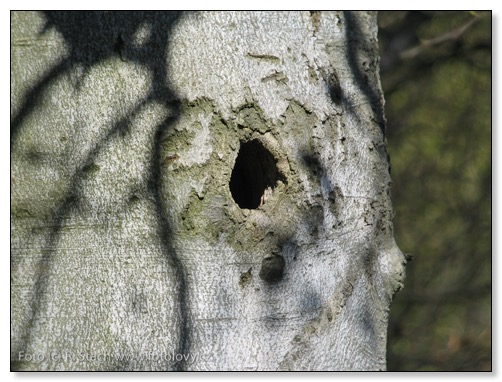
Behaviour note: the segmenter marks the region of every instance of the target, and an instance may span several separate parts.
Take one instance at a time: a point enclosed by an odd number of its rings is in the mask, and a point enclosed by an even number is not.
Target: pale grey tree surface
[[[11,130],[11,366],[13,370],[384,370],[388,312],[392,296],[402,286],[405,259],[393,240],[389,164],[385,148],[383,100],[378,73],[376,14],[363,12],[257,12],[132,13],[14,12],[11,16],[12,119]]]

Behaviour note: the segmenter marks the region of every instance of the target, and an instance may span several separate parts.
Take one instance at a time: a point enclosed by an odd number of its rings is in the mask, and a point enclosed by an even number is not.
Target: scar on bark
[[[310,16],[311,20],[314,30],[314,35],[318,32],[320,24],[321,14],[321,12],[319,11],[310,11]]]
[[[243,288],[251,282],[252,278],[252,272],[251,274],[252,268],[248,268],[250,269],[248,271],[241,274],[239,280],[239,285],[242,289]]]
[[[267,256],[263,259],[259,275],[261,279],[269,283],[274,283],[282,280],[284,272],[285,265],[285,261],[283,256],[276,254],[271,254],[273,255]]]

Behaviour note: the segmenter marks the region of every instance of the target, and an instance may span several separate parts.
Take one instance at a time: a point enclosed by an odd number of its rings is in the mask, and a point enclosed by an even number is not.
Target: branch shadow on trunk
[[[21,346],[26,347],[35,328],[38,315],[48,287],[47,275],[54,266],[53,252],[57,245],[66,220],[72,211],[79,208],[79,193],[85,178],[85,170],[106,147],[112,138],[118,135],[125,136],[130,132],[132,121],[146,104],[156,102],[168,106],[172,111],[156,129],[148,173],[147,196],[154,200],[158,235],[167,264],[174,269],[177,276],[176,284],[179,288],[177,295],[180,312],[179,342],[176,347],[179,354],[189,353],[188,292],[186,285],[186,271],[175,250],[172,238],[172,230],[167,216],[165,203],[162,197],[161,166],[161,137],[179,120],[180,112],[176,95],[169,87],[165,60],[151,58],[155,54],[164,54],[169,48],[169,38],[175,25],[183,15],[179,12],[50,12],[43,12],[47,22],[46,28],[55,28],[61,34],[69,48],[70,54],[35,85],[26,96],[17,114],[11,122],[11,145],[18,137],[24,122],[29,115],[36,111],[42,100],[45,90],[64,75],[78,66],[84,68],[84,76],[91,68],[118,54],[123,61],[131,61],[144,67],[152,74],[154,81],[147,97],[121,119],[111,126],[105,136],[93,145],[71,179],[71,185],[65,197],[53,214],[41,257],[36,266],[37,274],[34,284],[34,299],[30,301],[31,317],[28,328],[21,342]],[[140,26],[148,25],[155,35],[139,48],[127,45]],[[170,366],[174,370],[184,370],[184,360],[175,362]],[[17,362],[11,361],[11,369],[17,369]],[[118,369],[126,369],[128,364],[118,364]]]
[[[361,29],[361,27],[354,11],[344,11],[344,17],[346,24],[345,30],[347,45],[347,59],[354,78],[356,79],[356,85],[360,92],[366,96],[367,100],[371,105],[381,129],[383,135],[385,136],[385,119],[380,93],[375,87],[375,83],[369,80],[368,75],[364,73],[364,69],[360,65],[365,65],[365,61],[359,63],[361,52],[370,52],[375,49],[371,45],[373,41],[368,41]]]

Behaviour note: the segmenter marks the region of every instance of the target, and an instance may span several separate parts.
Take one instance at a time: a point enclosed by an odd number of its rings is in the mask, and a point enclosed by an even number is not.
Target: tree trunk
[[[383,100],[378,73],[376,13],[317,12],[211,12],[207,13],[79,12],[12,13],[11,236],[12,368],[18,370],[385,370],[387,317],[392,296],[402,283],[405,259],[393,240],[388,156],[385,148]]]

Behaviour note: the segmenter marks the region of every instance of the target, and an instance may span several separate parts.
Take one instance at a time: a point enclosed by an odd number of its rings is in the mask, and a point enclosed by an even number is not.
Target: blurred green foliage
[[[404,289],[396,295],[390,314],[388,345],[388,370],[410,371],[415,370],[457,371],[464,370],[492,370],[491,295],[492,286],[491,249],[491,190],[492,186],[491,149],[491,28],[492,16],[490,12],[404,12],[379,12],[379,39],[381,54],[381,77],[386,103],[388,149],[392,166],[395,237],[402,251],[414,257],[407,267],[407,276]]]

